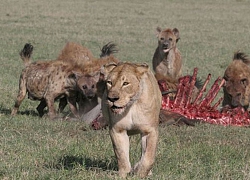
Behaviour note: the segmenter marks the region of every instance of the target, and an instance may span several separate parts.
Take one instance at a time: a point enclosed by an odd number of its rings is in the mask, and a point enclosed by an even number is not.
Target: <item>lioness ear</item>
[[[149,66],[145,63],[141,64],[138,64],[136,70],[141,76],[143,74],[149,70]]]
[[[113,62],[108,64],[107,64],[102,67],[101,70],[101,76],[105,77],[103,78],[106,79],[109,73],[116,67],[117,67],[117,64]]]
[[[158,37],[161,31],[162,31],[160,27],[157,27],[156,30],[156,37]]]
[[[176,37],[176,44],[180,39],[179,30],[176,28],[175,28],[172,30],[174,34]]]

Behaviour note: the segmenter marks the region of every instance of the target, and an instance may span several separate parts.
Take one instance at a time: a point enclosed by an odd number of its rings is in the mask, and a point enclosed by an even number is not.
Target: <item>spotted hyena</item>
[[[161,74],[165,76],[169,76],[173,78],[178,78],[181,76],[182,72],[182,61],[180,52],[176,46],[177,43],[180,38],[179,34],[179,30],[177,28],[171,29],[170,28],[163,30],[162,29],[158,27],[157,29],[158,46],[155,51],[152,62],[153,66],[153,69],[156,73]]]
[[[15,104],[11,114],[15,115],[17,112],[21,103],[24,99],[27,93],[28,95],[28,99],[42,101],[37,108],[40,116],[42,116],[44,107],[48,106],[48,115],[50,119],[56,118],[56,113],[55,109],[54,104],[55,99],[60,98],[65,96],[72,112],[76,116],[78,116],[78,112],[76,106],[76,94],[79,90],[77,82],[81,77],[85,75],[83,69],[70,66],[66,63],[62,61],[53,60],[51,61],[39,61],[31,63],[30,59],[34,47],[30,44],[26,44],[23,49],[20,53],[20,55],[25,64],[25,67],[22,71],[19,82],[19,90]]]

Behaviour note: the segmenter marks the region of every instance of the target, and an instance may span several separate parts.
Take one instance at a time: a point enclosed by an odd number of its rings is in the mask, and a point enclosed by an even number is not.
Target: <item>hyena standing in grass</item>
[[[180,38],[179,34],[179,30],[177,28],[171,29],[167,28],[169,29],[162,30],[162,29],[158,27],[157,30],[158,46],[155,51],[152,62],[153,66],[153,70],[157,73],[165,76],[169,76],[177,79],[181,76],[182,72],[182,61],[180,52],[176,46],[177,43]]]
[[[31,55],[33,50],[33,46],[29,44],[26,44],[23,49],[20,53],[21,59],[25,62],[25,67],[22,71],[19,82],[19,92],[13,109],[11,115],[15,115],[17,112],[21,103],[25,97],[28,92],[28,98],[32,100],[37,100],[41,102],[37,108],[39,115],[43,116],[44,112],[43,111],[46,106],[48,107],[48,115],[50,119],[55,119],[56,115],[54,104],[55,99],[60,98],[65,96],[69,105],[71,112],[76,116],[78,116],[78,113],[76,105],[76,94],[79,90],[78,86],[82,85],[77,81],[85,75],[84,70],[76,66],[70,66],[66,63],[62,61],[58,61],[54,60],[50,61],[39,61],[31,63]]]

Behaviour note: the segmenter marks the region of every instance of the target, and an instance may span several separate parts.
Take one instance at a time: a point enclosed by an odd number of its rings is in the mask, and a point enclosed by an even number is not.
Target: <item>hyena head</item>
[[[90,100],[94,98],[97,94],[97,84],[99,80],[100,76],[100,72],[96,72],[89,74],[89,73],[82,76],[78,77],[77,81],[77,85],[80,90],[85,97]]]
[[[180,39],[179,34],[179,30],[177,28],[171,29],[168,28],[168,29],[163,30],[159,27],[157,27],[157,33],[158,43],[159,49],[163,51],[164,53],[168,53],[172,48],[175,48],[178,41]]]
[[[242,106],[246,109],[249,107],[250,99],[250,70],[249,66],[250,64],[250,58],[243,53],[239,51],[234,54],[234,57],[232,62],[231,62],[225,71],[224,75],[225,83],[223,88],[224,94],[223,106],[228,105],[235,107]]]

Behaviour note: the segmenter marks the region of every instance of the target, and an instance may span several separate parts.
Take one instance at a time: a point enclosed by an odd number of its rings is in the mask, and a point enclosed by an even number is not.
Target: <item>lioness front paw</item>
[[[140,177],[141,178],[143,178],[147,176],[151,176],[153,174],[152,171],[153,170],[146,170],[146,169],[142,167],[137,164],[133,167],[133,168],[130,173],[132,175],[136,175]]]

